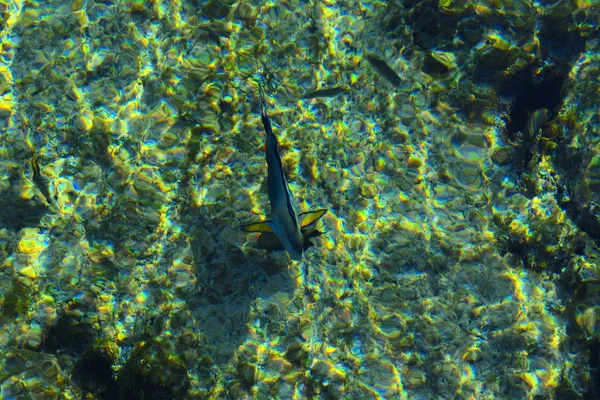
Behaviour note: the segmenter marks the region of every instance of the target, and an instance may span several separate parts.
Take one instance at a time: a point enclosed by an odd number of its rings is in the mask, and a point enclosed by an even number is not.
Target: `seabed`
[[[65,1],[0,0],[0,399],[592,399],[600,397],[600,125],[598,110],[600,87],[600,1],[282,1],[83,0]],[[284,252],[266,252],[239,225],[268,217],[266,169],[257,80],[263,84],[288,183],[300,209],[329,208],[319,228],[324,232],[297,263]],[[322,97],[311,92],[336,88]]]

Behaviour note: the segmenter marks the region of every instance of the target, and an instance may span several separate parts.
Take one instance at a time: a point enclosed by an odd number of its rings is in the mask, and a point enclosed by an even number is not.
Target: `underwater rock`
[[[98,398],[118,398],[118,387],[113,375],[113,366],[118,356],[118,348],[116,344],[108,339],[99,340],[89,347],[75,363],[73,369],[72,378],[75,383],[81,388],[84,393],[88,393]]]
[[[258,13],[255,7],[247,3],[239,3],[235,11],[235,16],[243,21],[247,27],[253,27],[255,24],[258,17]]]
[[[568,209],[569,213],[580,227],[600,244],[600,153],[597,148],[591,148],[589,147],[569,152],[568,158],[563,165],[567,166],[570,179],[566,180],[566,185],[571,195],[568,205]]]
[[[174,349],[171,343],[160,339],[151,339],[136,344],[125,364],[119,373],[117,380],[119,385],[121,398],[136,399],[143,399],[151,393],[153,399],[162,400],[170,400],[180,398],[184,398],[190,386],[190,381],[186,367],[180,359],[173,353]]]
[[[456,57],[453,53],[441,51],[433,51],[425,58],[423,71],[428,74],[438,77],[441,77],[447,74],[448,72],[457,68],[456,61]]]
[[[238,378],[247,389],[251,388],[256,382],[257,374],[257,370],[255,365],[249,363],[243,362],[238,365],[236,372]]]
[[[71,312],[64,313],[57,318],[46,333],[42,349],[46,352],[57,352],[67,350],[77,353],[83,352],[94,340],[98,333],[91,322],[87,321],[91,317],[82,312]]]
[[[0,374],[0,392],[3,398],[19,399],[32,398],[49,399],[66,398],[81,398],[81,393],[78,387],[73,384],[69,376],[64,372],[55,356],[38,352],[23,350],[3,354],[2,367]]]
[[[219,19],[227,17],[230,11],[231,7],[232,1],[226,0],[211,0],[204,4],[203,9],[204,13],[211,18],[215,19]]]
[[[294,342],[289,344],[287,348],[284,356],[286,360],[295,365],[300,366],[307,367],[309,359],[309,354],[304,345],[298,342]]]

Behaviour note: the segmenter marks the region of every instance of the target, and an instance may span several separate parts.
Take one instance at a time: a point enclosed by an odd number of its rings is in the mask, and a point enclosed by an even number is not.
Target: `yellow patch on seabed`
[[[16,253],[14,257],[14,266],[15,270],[19,275],[32,281],[38,278],[40,274],[40,266],[38,260],[39,255],[45,248],[44,239],[37,228],[25,228],[21,230],[21,238],[17,245]]]
[[[600,315],[600,306],[593,306],[577,312],[575,318],[576,322],[580,327],[584,331],[588,337],[592,337],[598,334],[598,330],[600,325],[598,323]]]
[[[17,245],[17,251],[34,257],[38,255],[45,247],[43,239],[40,234],[38,228],[25,228],[21,230],[21,238]]]
[[[528,385],[531,390],[535,390],[538,386],[539,382],[537,377],[535,374],[526,372],[521,374],[520,373],[520,378]]]
[[[13,102],[3,101],[1,102],[0,103],[0,118],[6,118],[12,116],[12,115],[14,111],[14,106]]]
[[[31,265],[20,270],[19,271],[20,274],[30,279],[36,279],[38,275],[34,268]]]
[[[420,225],[407,219],[408,218],[402,218],[400,222],[399,226],[404,229],[410,231],[417,233],[420,233],[422,230]]]
[[[512,271],[510,271],[506,273],[501,275],[506,277],[510,279],[513,283],[514,288],[514,292],[513,292],[516,300],[521,301],[525,300],[525,295],[523,291],[523,281],[521,278],[520,274],[518,274]]]

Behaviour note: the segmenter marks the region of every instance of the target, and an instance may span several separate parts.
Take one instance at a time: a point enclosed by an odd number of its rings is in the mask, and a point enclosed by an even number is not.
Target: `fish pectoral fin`
[[[271,221],[260,221],[262,222],[257,222],[243,225],[241,226],[241,230],[245,232],[269,233],[274,233]]]
[[[328,210],[329,209],[320,209],[318,210],[308,211],[300,214],[299,219],[301,228],[306,228],[310,226],[315,223],[323,217]]]

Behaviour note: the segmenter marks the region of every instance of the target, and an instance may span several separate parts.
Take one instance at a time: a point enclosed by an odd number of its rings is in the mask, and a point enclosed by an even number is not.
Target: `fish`
[[[50,193],[49,188],[49,181],[41,172],[37,157],[37,153],[35,147],[32,147],[32,153],[31,164],[33,173],[32,180],[43,196],[46,200],[49,205],[53,204],[54,199]]]
[[[529,171],[535,171],[541,155],[539,151],[539,140],[541,136],[542,126],[552,117],[552,113],[548,110],[544,108],[540,108],[528,113],[528,120],[524,129],[523,132],[521,144],[521,156],[524,170]]]
[[[302,96],[302,99],[311,99],[321,97],[333,97],[341,93],[348,92],[350,88],[343,86],[339,86],[335,87],[316,90],[307,93]]]
[[[242,231],[259,233],[265,236],[264,240],[274,242],[275,237],[287,252],[292,260],[301,261],[306,241],[315,236],[312,228],[317,221],[323,217],[328,210],[322,209],[300,213],[287,182],[280,157],[277,137],[273,131],[271,123],[266,110],[266,102],[264,92],[261,85],[259,84],[261,107],[261,120],[266,136],[264,149],[267,163],[267,183],[269,199],[271,210],[270,220],[242,225]],[[278,247],[275,242],[274,247]]]
[[[533,141],[537,140],[540,132],[540,128],[551,118],[552,114],[550,111],[544,108],[540,108],[542,109],[537,109],[530,113],[528,120],[525,127],[524,134],[524,139],[527,141]]]
[[[365,55],[366,58],[376,71],[389,81],[393,85],[397,87],[402,83],[402,79],[385,61],[374,55],[370,54]]]

